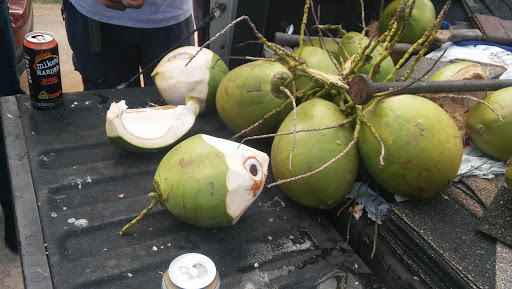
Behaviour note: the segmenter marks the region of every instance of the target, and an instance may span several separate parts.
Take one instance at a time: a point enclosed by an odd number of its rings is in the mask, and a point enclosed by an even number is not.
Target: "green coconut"
[[[467,117],[467,127],[470,137],[478,147],[488,155],[498,160],[507,161],[512,155],[512,87],[508,87],[493,92],[482,99],[489,104],[503,119],[502,121],[489,107],[482,103],[475,104],[470,111]]]
[[[106,137],[114,144],[123,150],[134,152],[144,152],[164,149],[170,146],[182,137],[193,125],[199,109],[199,105],[195,99],[190,98],[186,105],[171,106],[171,105],[150,107],[133,109],[129,109],[124,100],[117,103],[113,101],[106,115]]]
[[[399,41],[400,42],[413,44],[413,43],[417,42],[436,20],[435,8],[430,0],[416,0],[406,28]],[[400,15],[398,19],[398,24],[393,37],[394,39],[408,15],[413,0],[394,0],[386,6],[382,13],[381,18],[380,32],[383,33],[388,30],[391,20],[396,14],[400,7],[401,3],[407,1],[407,8]]]
[[[345,50],[349,57],[350,57],[358,53],[359,43],[364,48],[370,41],[368,37],[364,36],[362,41],[361,38],[361,34],[357,32],[349,32],[342,37],[341,44]],[[374,75],[372,78],[373,81],[380,82],[384,81],[393,70],[395,66],[391,58],[388,55],[385,59],[376,70]],[[362,67],[357,73],[369,75],[376,62],[379,55],[379,47],[370,54],[371,59],[368,64]],[[352,65],[349,61],[345,53],[342,53],[341,55],[343,59],[347,64]],[[394,72],[388,81],[396,81],[396,75]]]
[[[153,200],[151,204],[141,215],[145,214],[158,203],[164,206],[173,214],[185,222],[199,227],[216,228],[234,225],[262,191],[267,173],[269,158],[265,153],[242,144],[202,134],[198,134],[183,141],[171,149],[161,161],[155,173],[153,182],[152,191],[149,195]],[[123,228],[121,234],[143,216],[140,216]]]
[[[323,43],[319,38],[315,38],[313,39],[307,39],[309,40],[303,42],[304,47],[305,46],[311,46],[320,48],[325,50],[325,47],[327,48],[333,57],[338,63],[339,64],[341,64],[341,56],[343,52],[342,48],[341,48],[340,44],[331,39],[325,38]],[[325,45],[324,44],[325,41]]]
[[[381,144],[367,125],[362,125],[359,136],[358,145],[361,159],[364,165],[374,180],[387,190],[403,197],[414,199],[423,199],[431,197],[445,189],[457,176],[462,159],[463,149],[461,138],[458,130],[451,118],[442,108],[427,99],[414,95],[398,95],[383,99],[366,108],[363,112],[363,116],[371,123],[384,144],[385,150],[382,167],[380,162],[381,152]]]
[[[287,94],[280,88],[284,86],[293,93],[295,89],[292,82],[285,86],[285,82],[293,76],[286,67],[278,62],[261,60],[244,64],[230,71],[221,81],[217,90],[216,103],[217,111],[223,122],[234,132],[238,133],[248,128],[262,119],[270,112],[276,111],[264,121],[249,131],[243,134],[247,136],[272,133],[277,130],[282,121],[292,108],[291,101],[289,105],[284,104],[289,98]],[[285,106],[280,110],[276,110],[283,105]]]
[[[325,73],[334,74],[338,74],[338,71],[332,61],[328,54],[325,50],[318,47],[310,46],[304,46],[296,48],[292,53],[299,58],[305,61],[308,67]],[[309,77],[305,76],[300,76],[295,82],[295,87],[297,91],[304,89],[311,85],[312,81]]]
[[[215,109],[215,98],[217,89],[221,80],[228,71],[226,64],[211,50],[204,48],[196,55],[200,47],[186,46],[174,50],[165,56],[153,70],[152,75],[159,92],[162,97],[167,104],[176,105],[180,105],[185,104],[185,97],[190,96],[196,98],[200,105],[200,112],[207,112]]]
[[[349,123],[343,126],[324,130],[297,133],[293,155],[291,170],[289,168],[289,159],[293,144],[293,135],[279,135],[274,138],[271,151],[271,162],[273,175],[276,180],[287,179],[305,174],[318,169],[343,152],[352,140],[353,130]],[[325,209],[334,207],[349,193],[355,181],[358,167],[358,156],[357,147],[353,146],[346,154],[322,170],[312,175],[292,181],[278,184],[282,191],[293,200],[305,206]],[[297,117],[296,130],[316,129],[341,123],[346,119],[337,106],[330,102],[322,99],[311,99],[298,106],[296,111]],[[280,126],[278,133],[292,132],[294,119],[292,111]]]
[[[448,94],[435,94],[436,97],[429,97],[430,100],[436,103],[446,111],[451,116],[458,128],[464,140],[469,136],[466,128],[466,119],[470,109],[472,107],[477,103],[477,101],[469,98],[462,98],[448,97]],[[443,67],[434,73],[430,79],[430,81],[450,81],[486,79],[486,74],[481,65],[477,63],[467,62],[456,62]],[[486,90],[479,92],[449,93],[452,95],[471,96],[478,99],[483,99],[487,94]]]

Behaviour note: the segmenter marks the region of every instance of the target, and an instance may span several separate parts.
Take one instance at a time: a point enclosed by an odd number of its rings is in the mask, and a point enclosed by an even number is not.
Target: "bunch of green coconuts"
[[[373,81],[396,81],[396,65],[388,55],[383,55],[372,45],[374,41],[359,32],[346,32],[339,42],[326,38],[322,40],[305,40],[291,53],[280,52],[275,46],[278,58],[252,61],[229,71],[223,61],[208,48],[184,47],[173,51],[160,62],[152,74],[161,96],[167,103],[185,111],[191,122],[202,114],[217,113],[225,125],[237,135],[249,138],[273,137],[270,155],[230,140],[217,139],[207,135],[197,135],[181,141],[182,133],[161,144],[161,148],[171,148],[158,167],[150,195],[154,202],[143,213],[123,229],[122,233],[159,202],[187,223],[203,227],[220,227],[233,225],[264,188],[267,166],[271,165],[275,183],[288,197],[305,206],[326,209],[332,208],[339,204],[351,190],[359,174],[364,170],[381,187],[394,194],[411,199],[425,199],[437,195],[456,178],[461,162],[464,136],[450,113],[424,96],[408,94],[375,98],[365,105],[354,104],[348,96],[348,80],[357,73],[369,74]],[[505,160],[512,156],[512,113],[509,88],[490,94],[483,100],[495,109],[478,102],[466,115],[468,133],[478,146],[492,157]],[[380,28],[382,33],[399,29],[405,18],[409,20],[405,30],[398,34],[401,42],[416,43],[436,21],[434,8],[430,0],[416,0],[413,8],[410,1],[394,0],[383,10]],[[110,139],[119,138],[118,125],[106,133]],[[159,131],[161,135],[172,134],[175,128],[171,125]],[[121,118],[133,112],[126,108],[111,119]],[[446,72],[436,80],[448,79],[453,72]],[[176,117],[165,116],[177,125]],[[361,48],[373,48],[361,55]],[[229,176],[236,176],[244,181],[235,181]],[[144,137],[142,143],[135,146],[144,149]],[[202,201],[194,201],[199,195]],[[511,179],[509,169],[507,180]]]

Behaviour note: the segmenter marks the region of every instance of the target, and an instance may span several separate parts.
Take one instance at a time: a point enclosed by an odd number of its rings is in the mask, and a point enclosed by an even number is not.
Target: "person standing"
[[[11,20],[8,5],[6,0],[0,0],[0,8],[1,12],[0,21],[0,52],[0,97],[26,93],[20,88],[20,82],[16,60],[16,53]],[[15,229],[14,212],[7,163],[7,159],[3,135],[3,131],[0,134],[0,203],[2,207],[5,220],[5,241],[8,248],[14,251],[17,250],[17,242]],[[0,132],[1,130],[1,118],[0,120]]]
[[[126,82],[184,38],[190,36],[182,42],[180,46],[194,45],[194,39],[191,35],[194,29],[192,14],[193,0],[154,0],[148,1],[138,0],[63,0],[63,13],[68,41],[73,52],[73,63],[76,70],[81,74],[84,90],[111,89]],[[154,82],[150,75],[156,64],[149,68],[143,74],[144,86],[153,86]],[[138,79],[127,86],[142,86]]]

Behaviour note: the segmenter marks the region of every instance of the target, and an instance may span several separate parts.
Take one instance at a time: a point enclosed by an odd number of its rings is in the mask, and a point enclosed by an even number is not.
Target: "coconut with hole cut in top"
[[[228,69],[224,62],[211,50],[204,48],[197,54],[200,48],[192,46],[185,46],[172,51],[163,58],[155,68],[151,75],[160,94],[167,104],[176,105],[183,105],[187,96],[191,96],[197,99],[200,106],[200,113],[207,112],[215,110],[215,99],[217,88],[221,80],[228,71]]]
[[[235,224],[246,210],[259,195],[263,189],[267,172],[269,157],[264,153],[248,146],[231,141],[203,134],[199,134],[184,140],[172,149],[161,161],[155,174],[153,185],[153,190],[158,201],[172,213],[186,222],[196,226],[216,228]]]

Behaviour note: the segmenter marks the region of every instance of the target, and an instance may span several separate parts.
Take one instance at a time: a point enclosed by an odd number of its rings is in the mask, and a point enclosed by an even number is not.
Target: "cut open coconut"
[[[209,228],[219,228],[234,225],[259,195],[263,189],[268,170],[269,158],[266,153],[245,145],[228,140],[203,134],[198,134],[182,141],[171,149],[160,162],[154,176],[152,191],[149,196],[152,200],[151,204],[144,210],[131,222],[121,229],[120,234],[124,234],[127,229],[136,223],[150,210],[159,203],[164,206],[173,214],[182,220],[195,226]]]
[[[183,136],[193,125],[199,109],[198,102],[190,98],[186,105],[171,106],[171,105],[129,109],[122,99],[119,103],[113,102],[108,111],[106,117],[106,137],[113,143],[124,150],[137,152],[141,152],[161,149],[167,147],[175,142]]]
[[[156,67],[152,73],[153,78],[161,96],[167,104],[174,105],[181,105],[185,104],[185,97],[190,96],[196,98],[200,105],[200,112],[207,111],[211,111],[215,109],[215,97],[218,86],[221,80],[228,71],[228,69],[224,62],[211,50],[204,48],[196,55],[200,48],[192,46],[185,46],[172,51],[164,57]]]

